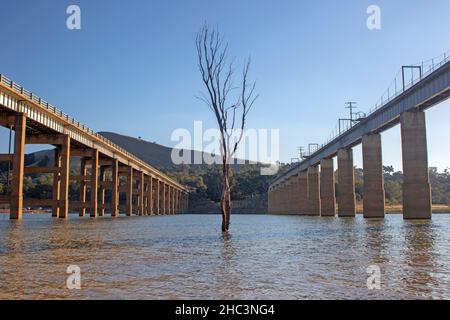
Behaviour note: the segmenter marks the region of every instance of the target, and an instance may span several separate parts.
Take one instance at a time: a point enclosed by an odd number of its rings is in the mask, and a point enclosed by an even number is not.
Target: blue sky
[[[171,132],[178,128],[193,129],[194,120],[204,120],[204,127],[215,127],[214,119],[208,108],[194,97],[203,89],[197,68],[194,40],[199,27],[205,22],[218,27],[230,44],[230,50],[239,63],[248,56],[252,57],[252,76],[256,81],[260,96],[248,122],[250,128],[281,129],[281,161],[288,161],[297,154],[296,147],[326,140],[339,117],[345,116],[344,101],[357,101],[361,111],[367,111],[387,87],[402,64],[409,64],[436,56],[450,49],[450,2],[446,0],[415,1],[407,0],[385,1],[372,0],[332,1],[218,1],[214,0],[146,1],[142,0],[116,1],[91,0],[85,1],[42,0],[38,1],[2,0],[1,11],[2,48],[0,52],[0,72],[20,83],[97,131],[114,131],[167,145],[175,145],[170,140]],[[443,169],[449,165],[449,127],[450,105],[448,101],[427,111],[429,164]],[[400,136],[398,126],[383,135],[383,162],[401,169]],[[82,12],[82,30],[71,31],[66,28],[66,8],[72,4],[80,5]],[[366,9],[371,3],[381,7],[382,30],[371,31],[366,28]],[[356,165],[360,165],[360,148],[355,148]]]

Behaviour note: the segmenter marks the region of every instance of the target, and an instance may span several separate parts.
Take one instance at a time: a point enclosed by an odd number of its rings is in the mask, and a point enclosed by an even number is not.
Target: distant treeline
[[[184,185],[188,186],[191,192],[190,197],[191,201],[201,200],[220,201],[222,180],[220,165],[202,166],[192,166],[184,165],[173,168],[160,168],[161,170]],[[270,181],[275,177],[260,175],[260,165],[252,164],[243,166],[233,172],[232,183],[232,200],[239,200],[248,199],[257,196],[266,196]],[[26,175],[24,182],[24,197],[43,199],[50,199],[52,195],[52,175],[44,174]],[[450,167],[439,173],[436,168],[430,168],[430,178],[432,189],[433,204],[450,204]],[[403,175],[401,171],[395,172],[392,166],[385,166],[384,171],[386,202],[393,205],[402,203],[402,187]],[[355,188],[357,201],[361,201],[364,195],[363,174],[363,169],[355,168]],[[0,194],[8,193],[7,178],[8,166],[3,162],[0,166]],[[69,196],[71,200],[78,200],[78,184],[72,181],[69,186]],[[282,166],[281,171],[287,170],[290,166]],[[72,169],[72,174],[77,174],[76,169]],[[339,186],[336,182],[336,190],[339,191]],[[108,192],[105,197],[109,198]]]
[[[167,174],[184,184],[190,187],[192,200],[200,199],[202,200],[206,199],[214,201],[219,201],[221,192],[221,178],[219,166],[211,166],[207,169],[184,166],[178,171],[167,172]],[[258,195],[265,195],[273,176],[260,176],[260,165],[246,165],[241,170],[234,172],[232,181],[233,185],[232,192],[232,196],[233,200],[240,200]],[[450,168],[445,169],[444,172],[438,172],[436,168],[430,168],[430,180],[432,188],[432,196],[434,204],[450,204]],[[385,194],[387,204],[394,205],[402,203],[402,192],[403,172],[394,170],[392,166],[384,166]],[[359,168],[355,168],[355,188],[357,201],[362,201],[364,195],[363,174],[363,169]],[[282,166],[281,171],[287,170],[290,166]],[[339,185],[336,181],[336,190],[339,191]]]

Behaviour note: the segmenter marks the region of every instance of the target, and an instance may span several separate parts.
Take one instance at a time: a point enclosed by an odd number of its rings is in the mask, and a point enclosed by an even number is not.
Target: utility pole
[[[353,123],[353,118],[354,112],[353,114],[353,109],[356,109],[356,104],[358,103],[354,102],[346,102],[346,107],[344,108],[348,108],[350,112],[350,120],[352,125]]]
[[[300,159],[303,159],[303,155],[304,147],[298,147],[297,149],[299,153],[300,157]]]

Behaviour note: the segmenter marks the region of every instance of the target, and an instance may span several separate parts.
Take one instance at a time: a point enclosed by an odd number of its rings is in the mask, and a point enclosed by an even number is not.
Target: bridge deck
[[[24,88],[0,74],[0,123],[4,123],[8,116],[15,113],[25,113],[27,118],[27,134],[52,134],[56,133],[69,135],[73,144],[81,148],[85,147],[98,150],[102,154],[110,158],[117,159],[119,162],[160,180],[183,191],[187,191],[186,188],[129,152],[89,128]]]

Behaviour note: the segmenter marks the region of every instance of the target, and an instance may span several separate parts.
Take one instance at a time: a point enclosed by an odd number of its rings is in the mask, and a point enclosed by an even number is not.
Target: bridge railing
[[[138,163],[142,163],[143,165],[148,166],[147,164],[143,163],[143,161],[133,154],[124,149],[103,136],[94,131],[84,124],[78,121],[72,117],[66,114],[61,110],[18,84],[4,76],[5,75],[0,74],[0,83],[1,83],[12,89],[16,92],[26,97],[37,104],[46,109],[55,115],[81,130],[86,133],[94,136],[101,141],[106,144],[119,151],[128,157],[132,159]]]
[[[405,66],[399,69],[394,79],[369,111],[365,116],[369,116],[397,97],[404,92],[441,67],[445,64],[450,61],[450,50],[434,58]],[[336,124],[332,132],[327,141],[320,146],[322,147],[344,134],[353,127],[353,123],[349,121],[340,125]]]

